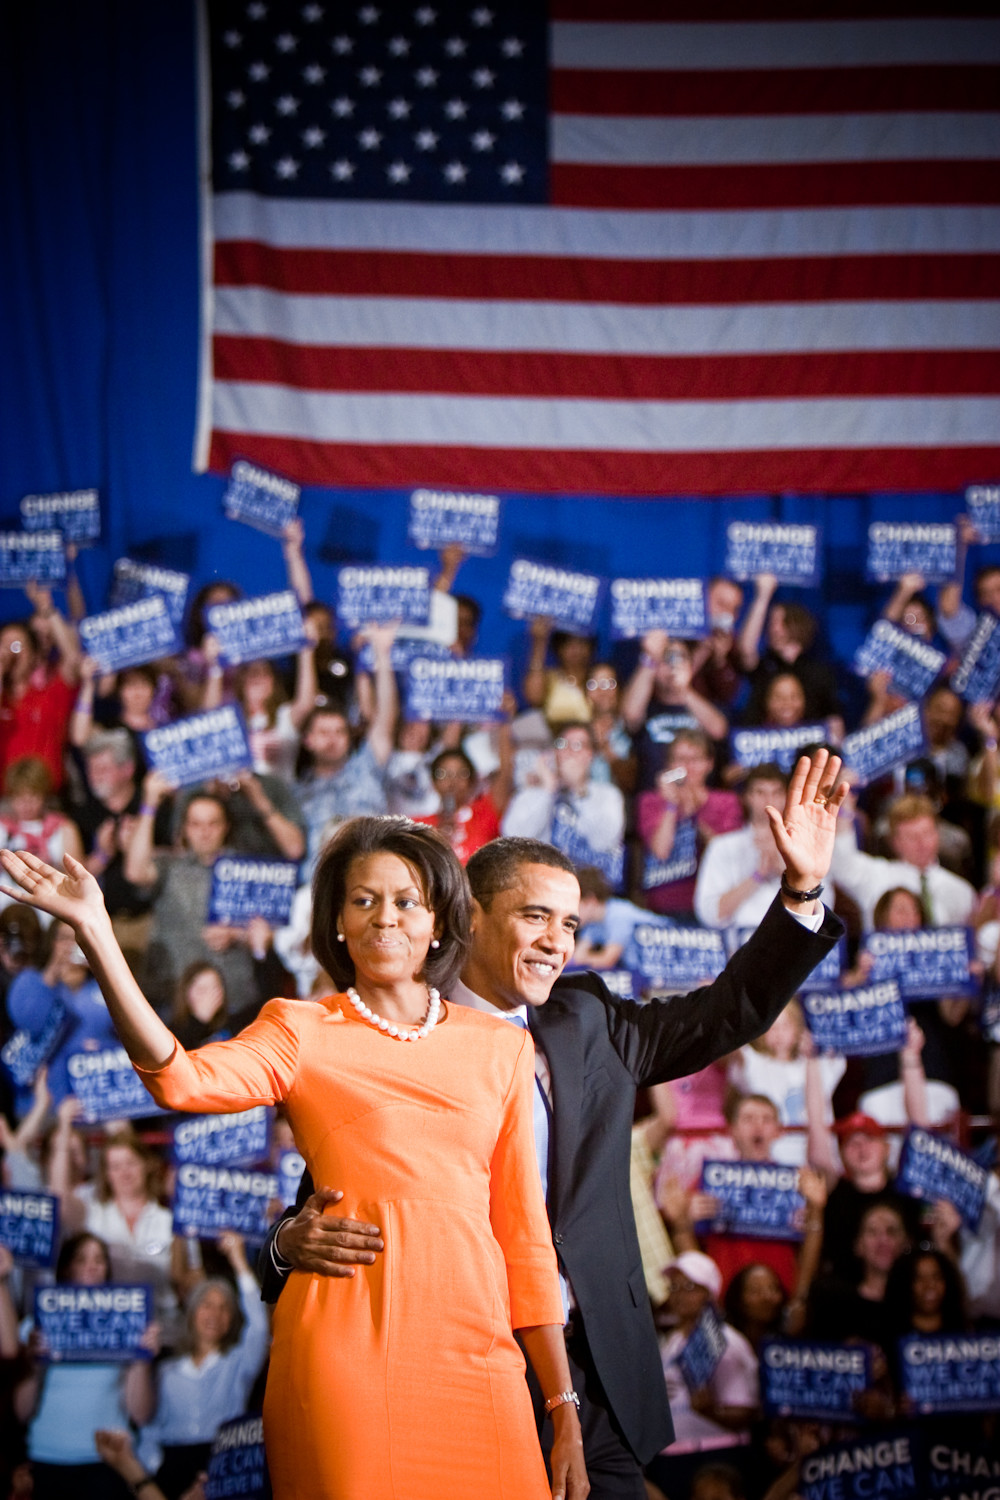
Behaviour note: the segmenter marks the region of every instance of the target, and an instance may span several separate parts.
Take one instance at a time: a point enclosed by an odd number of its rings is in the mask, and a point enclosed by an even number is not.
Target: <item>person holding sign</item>
[[[32,904],[70,922],[99,976],[123,1044],[154,1097],[171,1108],[232,1113],[263,1103],[283,1103],[299,1149],[317,1180],[354,1183],[343,1208],[363,1221],[378,1218],[383,1232],[354,1275],[336,1280],[295,1274],[278,1309],[265,1412],[269,1463],[276,1496],[436,1500],[443,1492],[542,1499],[549,1491],[512,1322],[517,1324],[541,1385],[555,1432],[552,1496],[580,1500],[588,1493],[579,1423],[562,1331],[563,1311],[534,1153],[532,1048],[526,1032],[441,1001],[465,955],[470,915],[468,885],[451,850],[436,832],[396,819],[362,818],[349,821],[327,845],[316,874],[312,941],[316,956],[344,991],[316,1002],[272,1000],[240,1037],[186,1053],[146,1001],[118,950],[95,880],[71,858],[62,874],[33,857],[4,855],[4,868]],[[428,1379],[442,1420],[428,1421]]]

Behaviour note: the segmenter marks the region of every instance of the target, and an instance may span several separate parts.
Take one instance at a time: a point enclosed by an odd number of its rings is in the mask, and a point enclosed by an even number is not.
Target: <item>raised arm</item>
[[[760,644],[768,609],[777,587],[777,578],[770,574],[762,574],[754,578],[755,591],[754,597],[739,633],[737,645],[738,656],[743,669],[748,672],[754,670],[760,661]]]
[[[313,601],[313,586],[311,576],[304,555],[304,526],[301,518],[295,516],[284,528],[281,541],[288,581],[289,585],[295,593],[300,606],[304,607]]]
[[[381,767],[386,764],[392,751],[399,706],[397,685],[391,657],[392,644],[397,632],[397,625],[373,625],[368,626],[364,633],[373,648],[375,659],[374,683],[375,689],[373,716],[366,737],[375,760]]]

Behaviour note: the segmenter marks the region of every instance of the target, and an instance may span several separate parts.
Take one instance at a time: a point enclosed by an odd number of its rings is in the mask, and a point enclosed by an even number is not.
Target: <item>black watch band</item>
[[[804,902],[818,899],[825,887],[822,882],[809,891],[803,891],[795,889],[788,882],[786,873],[783,872],[780,881],[780,889],[789,899],[799,902]]]

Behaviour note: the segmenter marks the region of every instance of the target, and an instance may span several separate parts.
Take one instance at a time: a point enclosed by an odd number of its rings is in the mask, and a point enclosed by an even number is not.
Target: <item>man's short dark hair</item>
[[[610,900],[613,893],[610,884],[601,870],[594,866],[583,866],[577,872],[582,897],[592,897],[603,904]]]
[[[538,840],[522,837],[500,837],[484,845],[471,856],[466,867],[466,873],[475,899],[483,909],[488,911],[495,896],[515,883],[519,869],[525,865],[540,865],[564,871],[576,877],[576,871],[571,861],[551,844]]]

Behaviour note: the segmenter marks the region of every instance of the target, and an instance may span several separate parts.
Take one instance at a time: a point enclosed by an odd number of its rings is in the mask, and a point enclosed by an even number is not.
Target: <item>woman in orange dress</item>
[[[345,1189],[336,1211],[378,1226],[384,1249],[352,1275],[332,1278],[294,1272],[277,1309],[265,1407],[265,1434],[275,1500],[434,1500],[463,1492],[484,1500],[546,1500],[549,1494],[514,1325],[553,1408],[552,1497],[581,1500],[588,1492],[576,1406],[571,1398],[556,1267],[535,1161],[532,1122],[533,1050],[526,1031],[440,1000],[462,962],[469,931],[469,899],[463,871],[439,834],[401,819],[357,818],[340,828],[321,859],[314,885],[313,943],[317,958],[335,978],[354,982],[323,1001],[272,1000],[239,1036],[187,1053],[141,995],[116,943],[97,884],[80,863],[68,858],[63,875],[29,854],[0,856],[21,897],[72,926],[104,991],[123,1044],[156,1100],[170,1108],[227,1113],[281,1101],[314,1180]]]

